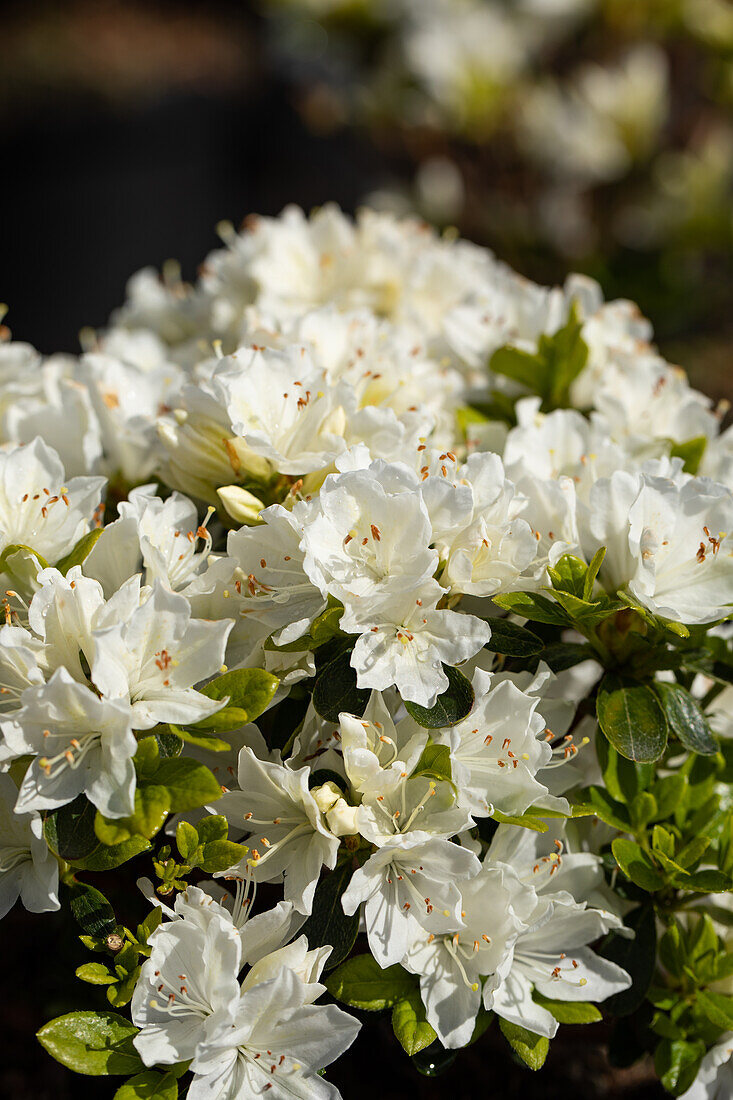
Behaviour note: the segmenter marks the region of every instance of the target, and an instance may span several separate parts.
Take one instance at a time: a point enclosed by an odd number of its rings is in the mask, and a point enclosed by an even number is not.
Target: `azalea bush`
[[[649,1055],[665,1088],[690,1100],[729,1096],[733,1081],[731,726],[733,553],[733,437],[710,402],[653,348],[650,326],[630,301],[604,302],[595,283],[572,276],[562,289],[533,285],[472,244],[366,210],[354,222],[330,206],[306,217],[297,209],[221,229],[226,246],[207,257],[195,286],[184,285],[175,269],[134,275],[125,302],[104,331],[83,333],[82,355],[44,357],[4,335],[2,365],[0,515],[5,622],[1,629],[0,913],[19,901],[36,913],[69,906],[89,958],[75,972],[89,987],[89,1008],[48,1021],[37,1036],[47,1052],[74,1072],[114,1077],[115,1100],[338,1096],[327,1069],[380,1014],[389,1013],[395,1040],[423,1071],[497,1030],[508,1055],[539,1071],[559,1026],[605,1021],[625,1065]],[[112,907],[104,883],[130,884]]]

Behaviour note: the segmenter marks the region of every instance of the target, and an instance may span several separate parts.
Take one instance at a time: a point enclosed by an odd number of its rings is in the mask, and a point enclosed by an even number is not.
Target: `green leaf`
[[[225,705],[222,709],[202,719],[191,727],[191,733],[212,734],[230,732],[239,729],[249,721],[248,712],[240,707]],[[176,736],[182,737],[176,726]],[[193,740],[190,736],[182,739],[187,740]],[[209,745],[204,744],[204,747],[212,747]]]
[[[337,868],[321,878],[316,888],[312,912],[299,932],[305,935],[311,948],[330,945],[334,948],[326,963],[326,969],[336,968],[347,958],[353,947],[358,933],[360,916],[358,908],[354,915],[348,916],[344,913],[341,901],[342,895],[347,888],[353,872],[349,862]]]
[[[138,855],[150,850],[151,846],[149,840],[141,836],[134,836],[127,840],[110,846],[101,844],[88,856],[81,860],[75,862],[75,867],[93,872],[101,872],[114,869]]]
[[[227,840],[219,840],[207,843],[202,846],[201,854],[196,865],[209,874],[221,873],[238,864],[246,854],[248,850],[247,846]]]
[[[585,602],[589,602],[589,597],[584,595],[588,567],[584,561],[571,554],[565,554],[557,562],[554,567],[548,567],[547,571],[552,583],[553,589],[570,594]]]
[[[683,459],[683,467],[684,471],[693,475],[697,473],[706,449],[708,440],[706,436],[693,437],[683,442],[675,442],[670,449],[670,457],[678,457]]]
[[[656,780],[650,789],[657,803],[658,819],[663,820],[671,816],[677,807],[684,791],[686,784],[685,776],[675,774]]]
[[[634,800],[638,793],[647,787],[653,776],[654,771],[653,764],[638,764],[617,752],[606,738],[596,738],[596,751],[606,789],[614,800],[628,805]]]
[[[106,965],[100,962],[91,962],[79,966],[75,972],[77,977],[81,980],[90,984],[101,985],[107,985],[117,982],[117,977],[111,973]]]
[[[419,992],[415,990],[395,1004],[392,1011],[392,1027],[396,1037],[407,1054],[413,1056],[431,1044],[437,1037],[436,1032],[426,1020],[425,1011]]]
[[[210,815],[198,822],[196,826],[200,843],[206,845],[218,841],[227,839],[228,833],[228,823],[226,818],[222,815]]]
[[[650,986],[655,968],[657,935],[654,909],[650,904],[633,910],[625,919],[625,924],[635,932],[633,939],[613,932],[604,943],[600,952],[605,958],[626,970],[632,978],[632,984],[629,988],[611,996],[604,1001],[604,1010],[615,1016],[626,1016],[635,1011],[641,1005]]]
[[[166,789],[170,802],[170,809],[174,812],[182,812],[198,808],[221,797],[222,789],[212,772],[204,765],[190,758],[181,757],[173,759],[163,760],[155,774],[155,785]]]
[[[115,930],[117,921],[111,905],[100,891],[86,883],[75,882],[70,888],[70,908],[74,918],[86,934],[96,937],[108,935]]]
[[[211,699],[222,700],[228,698],[228,706],[240,709],[246,713],[245,722],[254,721],[269,705],[279,685],[279,678],[262,669],[254,668],[228,671],[201,689],[201,693]]]
[[[196,828],[187,822],[183,820],[178,823],[176,830],[176,843],[180,857],[187,863],[196,852],[199,846],[199,836]]]
[[[544,996],[535,989],[532,995],[535,1002],[550,1013],[559,1023],[578,1025],[595,1023],[602,1019],[602,1014],[596,1005],[588,1002],[552,1000]]]
[[[417,980],[400,966],[396,964],[383,970],[369,953],[351,957],[325,979],[325,984],[330,994],[336,999],[352,1007],[366,1011],[380,1011],[394,1006],[398,1001],[407,996],[416,988]]]
[[[156,728],[155,737],[159,751],[159,755],[162,759],[177,757],[181,752],[183,747],[182,738],[171,732],[165,732],[166,726]]]
[[[689,1088],[697,1075],[700,1063],[705,1052],[705,1043],[701,1040],[693,1042],[663,1039],[657,1048],[655,1056],[655,1070],[664,1087],[675,1096],[679,1096]]]
[[[507,1020],[499,1018],[500,1029],[514,1051],[526,1066],[534,1071],[538,1070],[543,1066],[549,1050],[549,1040]]]
[[[124,1084],[115,1092],[113,1100],[177,1100],[178,1094],[178,1082],[175,1075],[171,1072],[164,1073],[153,1070],[147,1070],[136,1075]]]
[[[589,645],[581,643],[560,643],[548,645],[541,654],[541,658],[553,672],[558,673],[566,670],[584,661],[597,658],[595,652]]]
[[[127,1005],[131,1000],[141,971],[141,967],[137,966],[114,985],[108,987],[107,992],[107,1001],[115,1008],[121,1008]]]
[[[433,707],[425,708],[404,699],[405,708],[412,718],[421,726],[429,729],[453,726],[464,718],[470,712],[474,702],[474,693],[470,681],[456,668],[444,665],[443,668],[450,685],[437,699]]]
[[[592,598],[595,582],[606,554],[606,547],[600,547],[593,557],[587,569],[584,581],[582,595],[585,600],[590,601]]]
[[[530,620],[551,625],[568,626],[570,621],[564,611],[550,600],[538,593],[522,592],[499,594],[493,597],[493,602],[501,608],[514,613]]]
[[[137,835],[149,839],[156,835],[164,823],[171,807],[169,793],[164,786],[157,785],[137,786],[134,797],[134,811],[132,815],[122,818],[108,818],[97,811],[95,819],[95,831],[98,838],[103,844],[114,846],[127,842]]]
[[[70,862],[82,859],[90,854],[98,845],[98,840],[94,831],[95,808],[84,795],[80,795],[71,802],[44,815],[44,837],[50,849],[63,860]]]
[[[697,1004],[711,1022],[717,1027],[728,1031],[733,1030],[733,998],[725,995],[703,990],[698,990],[696,1000]]]
[[[358,689],[356,673],[350,663],[351,650],[346,650],[339,654],[336,658],[325,665],[316,678],[312,698],[313,706],[317,713],[328,721],[338,723],[339,715],[343,712],[359,716],[363,714],[371,693],[368,689]]]
[[[498,822],[502,824],[508,824],[528,829],[540,833],[547,832],[549,828],[548,824],[539,817],[528,813],[521,815],[508,815],[499,811],[494,808],[491,817]],[[542,809],[538,809],[538,813],[542,813]]]
[[[612,843],[612,851],[617,863],[627,877],[642,889],[648,892],[653,892],[663,888],[666,884],[666,876],[656,867],[651,858],[636,842],[619,836]]]
[[[77,1011],[57,1018],[44,1025],[37,1034],[38,1041],[52,1057],[72,1071],[87,1075],[126,1075],[139,1072],[145,1068],[131,1041],[138,1030],[131,1022],[115,1013],[107,1011]]]
[[[588,354],[588,347],[582,337],[582,322],[579,318],[577,306],[573,301],[566,323],[552,335],[540,334],[536,352],[532,353],[507,345],[495,351],[490,360],[490,371],[511,378],[542,398],[542,408],[545,412],[568,405],[570,386],[586,365]]]
[[[413,772],[411,777],[424,776],[440,781],[452,782],[452,770],[450,750],[450,746],[435,744],[429,741],[420,757]]]
[[[197,732],[185,728],[170,724],[169,728],[174,736],[182,742],[190,743],[204,749],[215,752],[228,750],[232,747],[229,742],[203,730],[197,728]]]
[[[667,722],[655,692],[647,685],[623,678],[615,673],[606,673],[599,687],[597,699],[597,715],[602,731],[617,751],[628,759],[644,762],[658,759],[666,747],[668,732]]]
[[[71,568],[78,565],[82,565],[90,553],[99,538],[102,534],[103,528],[99,527],[94,529],[82,536],[70,552],[62,558],[56,564],[55,568],[65,576]]]
[[[655,691],[662,704],[670,729],[688,750],[703,755],[714,755],[718,750],[718,746],[706,718],[697,702],[687,690],[678,683],[657,682],[655,686]]]
[[[492,633],[488,647],[491,651],[505,656],[526,657],[540,653],[544,647],[544,642],[536,634],[505,619],[499,618],[493,618],[488,621]]]

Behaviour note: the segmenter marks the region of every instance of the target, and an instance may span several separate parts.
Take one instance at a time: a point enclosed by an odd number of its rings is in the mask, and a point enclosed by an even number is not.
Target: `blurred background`
[[[730,0],[206,0],[66,0],[62,2],[5,2],[0,80],[4,200],[0,293],[13,334],[46,352],[77,350],[79,329],[104,324],[136,268],[176,258],[188,279],[216,242],[215,225],[224,218],[237,223],[250,211],[276,215],[288,201],[310,208],[331,198],[352,212],[362,201],[421,216],[490,247],[522,273],[544,282],[562,281],[569,268],[594,275],[608,296],[632,297],[653,321],[661,351],[713,397],[733,397],[733,6]],[[473,1097],[479,1086],[487,1097],[657,1097],[646,1069],[612,1070],[602,1046],[577,1029],[565,1029],[539,1079],[512,1065],[492,1035],[459,1059],[447,1077],[420,1078],[389,1038],[387,1023],[377,1054],[364,1038],[332,1074],[348,1100],[378,1085],[383,1097]],[[16,1100],[113,1095],[103,1080],[71,1079],[28,1038],[47,1017],[84,1003],[90,987],[72,987],[74,930],[61,914],[39,920],[19,910],[1,926],[6,948],[0,1011],[0,1096]]]

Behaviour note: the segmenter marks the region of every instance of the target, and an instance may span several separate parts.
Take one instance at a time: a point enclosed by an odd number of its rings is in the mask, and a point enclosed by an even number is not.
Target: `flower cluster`
[[[58,909],[59,880],[97,960],[79,968],[81,979],[104,986],[113,1009],[131,1003],[132,1022],[113,1012],[60,1016],[38,1035],[53,1056],[84,1073],[134,1073],[128,1088],[174,1095],[185,1072],[191,1097],[338,1096],[320,1073],[354,1041],[359,1025],[330,998],[364,1011],[392,1008],[394,1032],[406,1050],[467,1047],[495,1017],[512,1048],[537,1069],[560,1023],[599,1020],[598,1002],[623,1015],[651,1001],[658,1073],[671,1092],[713,1096],[733,1015],[724,919],[733,882],[733,837],[725,744],[733,655],[725,622],[733,603],[733,439],[717,410],[652,346],[650,326],[629,301],[604,302],[595,283],[573,276],[562,289],[533,285],[472,244],[366,210],[354,221],[328,206],[307,217],[293,207],[278,218],[252,218],[205,261],[195,287],[143,270],[107,330],[85,334],[81,356],[43,358],[25,344],[0,344],[0,553],[5,613],[0,652],[0,908]],[[133,932],[83,874],[119,868],[132,859],[145,866],[141,890],[155,904]],[[67,1046],[83,1015],[86,1056]]]

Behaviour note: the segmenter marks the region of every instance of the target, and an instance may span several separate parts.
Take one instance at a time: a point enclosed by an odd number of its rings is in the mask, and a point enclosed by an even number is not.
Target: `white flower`
[[[252,836],[249,842],[250,851],[244,861],[257,881],[278,881],[284,875],[285,897],[302,913],[311,913],[314,893],[323,865],[334,868],[340,841],[327,827],[322,813],[308,785],[311,770],[307,767],[292,770],[274,762],[258,759],[249,747],[244,747],[240,753],[238,779],[241,790],[227,792],[217,803],[217,812],[223,813],[234,828]]]
[[[60,909],[57,893],[59,873],[58,862],[49,850],[44,839],[42,820],[36,812],[22,813],[13,812],[18,790],[9,775],[0,773],[0,918],[5,916],[18,898],[29,912],[45,912]]]
[[[396,727],[381,694],[373,691],[362,718],[342,713],[339,718],[340,747],[343,754],[343,764],[352,789],[358,795],[381,792],[391,775],[408,775],[412,773],[428,740],[427,730],[417,729],[410,720]]]
[[[87,687],[75,681],[64,668],[58,668],[47,684],[27,688],[22,696],[22,706],[12,719],[1,724],[7,747],[17,756],[33,753],[34,757],[22,782],[17,802],[18,812],[56,808],[69,802],[83,792],[105,816],[120,817],[132,814],[135,783],[135,772],[132,760],[138,746],[132,731],[132,713],[126,700],[100,698]]]
[[[345,446],[343,432],[346,425],[346,413],[339,403],[338,392],[315,367],[305,347],[292,346],[282,351],[258,347],[240,349],[217,366],[212,379],[213,391],[226,409],[231,422],[233,435],[243,440],[247,448],[270,463],[274,472],[301,475],[328,467]],[[231,445],[237,450],[237,441]]]
[[[536,897],[531,887],[523,886],[509,867],[494,867],[487,859],[475,877],[461,885],[461,904],[464,924],[454,932],[440,935],[427,934],[417,923],[413,923],[411,943],[402,965],[420,977],[421,995],[426,1008],[427,1017],[443,1044],[449,1048],[464,1046],[470,1041],[482,999],[482,978],[491,978],[492,985],[504,978],[512,963],[512,946],[536,904]]]
[[[435,571],[438,559],[436,551],[429,549],[433,532],[414,474],[404,466],[376,461],[366,468],[328,476],[309,514],[304,512],[302,542],[305,552],[304,568],[311,580],[325,594],[330,594],[345,605],[342,629],[354,633],[383,620],[394,622],[394,605],[403,608],[416,597]]]
[[[157,583],[150,589],[140,589],[140,575],[135,575],[107,602],[102,615],[95,616],[94,655],[91,676],[100,691],[107,697],[130,699],[134,728],[147,730],[159,722],[194,723],[219,710],[222,704],[202,695],[191,686],[207,679],[222,669],[231,621],[210,622],[191,618],[188,600]]]
[[[527,808],[547,795],[547,789],[536,777],[538,771],[550,762],[552,751],[547,742],[537,740],[545,728],[545,721],[537,711],[538,699],[525,693],[508,680],[493,685],[487,674],[478,669],[474,676],[475,704],[468,716],[448,730],[433,731],[433,740],[450,746],[453,776],[458,793],[458,804],[477,816],[486,816],[496,810],[506,814],[523,814]]]
[[[704,623],[723,617],[733,600],[733,496],[727,489],[704,478],[688,478],[680,485],[669,479],[619,471],[607,479],[599,480],[591,491],[588,524],[582,539],[586,554],[591,556],[600,545],[608,548],[598,579],[611,592],[623,587],[653,613],[689,624]]]
[[[352,1044],[360,1025],[336,1006],[317,1006],[313,1003],[325,990],[318,980],[330,948],[309,951],[304,936],[287,946],[279,946],[287,932],[289,913],[279,908],[237,924],[223,907],[193,886],[177,899],[171,921],[160,926],[151,936],[151,958],[144,964],[132,1001],[132,1019],[141,1029],[134,1042],[146,1065],[168,1064],[191,1059],[192,1080],[188,1094],[203,1100],[215,1096],[223,1100],[253,1100],[267,1090],[275,1097],[336,1098],[338,1093],[317,1074]],[[240,987],[238,976],[242,965],[250,966]]]
[[[437,696],[450,686],[442,664],[455,665],[473,656],[489,641],[489,626],[477,617],[447,610],[434,610],[434,598],[417,599],[413,608],[404,618],[371,627],[358,638],[350,662],[356,670],[359,687],[385,690],[395,684],[402,697],[425,707],[434,706]]]
[[[71,550],[77,541],[91,528],[93,516],[100,502],[104,479],[97,477],[78,477],[67,479],[58,455],[38,436],[31,443],[0,453],[0,548],[18,544],[30,547],[52,564]]]
[[[342,898],[344,912],[351,915],[364,903],[364,916],[370,949],[380,966],[385,967],[401,961],[408,950],[412,925],[415,920],[430,933],[451,932],[462,926],[460,889],[457,883],[478,873],[481,865],[472,853],[456,844],[421,831],[412,831],[405,835],[399,833],[386,839],[382,845],[354,874]]]

